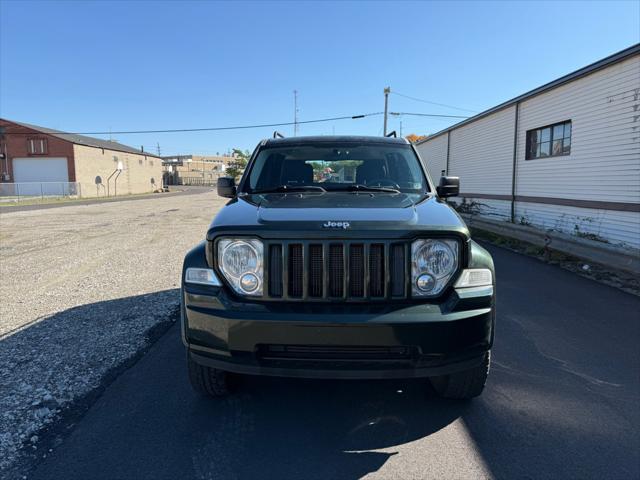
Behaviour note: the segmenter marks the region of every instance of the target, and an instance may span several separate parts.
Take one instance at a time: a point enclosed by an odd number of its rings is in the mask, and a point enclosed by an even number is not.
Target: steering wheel
[[[366,183],[367,186],[377,186],[381,187],[388,186],[399,190],[401,187],[396,183],[392,180],[387,178],[374,178],[376,179],[367,180]]]

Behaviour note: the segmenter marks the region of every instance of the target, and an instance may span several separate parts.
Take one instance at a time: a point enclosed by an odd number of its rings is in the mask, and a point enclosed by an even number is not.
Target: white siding
[[[548,197],[640,203],[640,57],[636,56],[522,102],[520,106],[516,195]],[[572,142],[570,155],[525,161],[526,131],[570,119],[572,123]]]
[[[461,192],[466,193],[477,193],[507,195],[511,195],[513,159],[513,148],[515,125],[515,106],[511,106],[481,119],[455,129],[450,132],[449,175],[460,176]]]
[[[416,146],[422,160],[425,164],[434,183],[437,185],[441,176],[443,170],[446,170],[447,147],[448,135],[445,133]]]
[[[640,214],[632,212],[601,210],[533,203],[517,202],[515,208],[516,223],[530,224],[546,230],[550,229],[582,237],[605,240],[613,244],[629,246],[640,248]]]

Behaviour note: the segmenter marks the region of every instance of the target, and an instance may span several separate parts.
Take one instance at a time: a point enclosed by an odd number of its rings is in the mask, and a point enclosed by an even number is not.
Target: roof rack
[[[385,137],[392,137],[397,138],[397,134],[395,130],[385,135]]]
[[[285,138],[284,135],[277,131],[274,131],[273,136],[274,140],[276,138]]]

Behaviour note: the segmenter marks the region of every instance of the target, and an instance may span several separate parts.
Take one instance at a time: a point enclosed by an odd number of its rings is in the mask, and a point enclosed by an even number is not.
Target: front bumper
[[[492,287],[459,291],[453,289],[437,303],[367,304],[304,304],[241,302],[223,288],[188,285],[182,289],[182,337],[193,360],[204,365],[235,373],[313,378],[403,378],[436,376],[469,369],[479,364],[492,345],[494,322],[494,296]]]

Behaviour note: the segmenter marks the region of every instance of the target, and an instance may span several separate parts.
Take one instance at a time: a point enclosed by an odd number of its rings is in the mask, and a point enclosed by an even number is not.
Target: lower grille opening
[[[258,346],[257,353],[259,357],[266,359],[329,360],[408,360],[416,357],[417,351],[416,347],[408,346],[331,346],[309,345],[285,345],[263,344]]]

